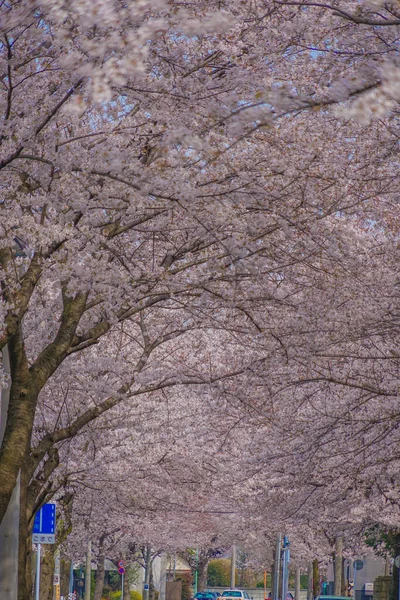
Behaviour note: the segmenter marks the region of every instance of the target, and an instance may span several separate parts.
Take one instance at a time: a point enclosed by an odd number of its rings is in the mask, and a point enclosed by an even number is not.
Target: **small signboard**
[[[55,544],[56,516],[56,505],[53,503],[47,503],[36,513],[34,522],[32,539],[33,543],[44,544]]]
[[[124,560],[119,560],[118,563],[118,567],[124,567]]]
[[[122,575],[126,572],[125,571],[124,567],[119,567],[118,569],[118,573],[121,575]]]
[[[147,584],[145,583],[143,587],[144,590],[149,590],[149,584]]]

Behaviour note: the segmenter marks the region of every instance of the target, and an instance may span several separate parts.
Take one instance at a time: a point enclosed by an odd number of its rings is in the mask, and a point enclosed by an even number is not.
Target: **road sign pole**
[[[356,574],[357,570],[354,562],[354,567],[353,582],[354,600],[356,600]]]
[[[36,571],[35,592],[35,600],[39,600],[40,590],[40,577],[41,555],[41,545],[40,542],[37,546],[36,567]]]
[[[124,574],[122,574],[121,577],[121,589],[122,587],[121,594],[121,600],[125,599],[124,598]]]

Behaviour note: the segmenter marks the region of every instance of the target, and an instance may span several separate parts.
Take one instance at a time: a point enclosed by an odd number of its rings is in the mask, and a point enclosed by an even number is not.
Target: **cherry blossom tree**
[[[190,459],[197,486],[208,472],[200,497],[210,511],[219,480],[241,484],[214,509],[246,516],[268,508],[268,519],[302,528],[311,509],[316,521],[332,524],[340,510],[357,523],[372,505],[377,518],[392,521],[397,500],[397,314],[398,214],[397,150],[398,72],[396,49],[399,15],[395,4],[338,2],[334,5],[303,1],[247,2],[210,0],[196,3],[156,2],[7,0],[1,4],[1,169],[0,276],[2,288],[0,346],[9,357],[10,371],[0,375],[11,396],[0,454],[0,520],[4,515],[18,475],[21,471],[21,553],[26,556],[26,538],[36,509],[86,467],[91,450],[99,451],[94,437],[102,427],[121,435],[123,420],[144,428],[143,418],[164,393],[165,407],[173,396],[193,408],[196,419],[205,398],[220,424],[199,463]],[[179,486],[183,470],[158,454],[161,482],[165,477]],[[176,444],[188,460],[172,428],[165,428],[164,446]],[[195,421],[197,435],[204,439],[205,430]],[[186,505],[197,506],[191,489]],[[168,502],[180,494],[172,485]],[[119,439],[126,455],[131,446]]]

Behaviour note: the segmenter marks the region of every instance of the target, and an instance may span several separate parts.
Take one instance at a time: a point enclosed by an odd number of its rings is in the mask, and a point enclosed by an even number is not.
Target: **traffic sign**
[[[145,583],[143,587],[144,590],[149,590],[149,584],[147,584]]]
[[[394,563],[397,568],[400,568],[400,555],[397,555],[394,560]]]
[[[125,571],[124,567],[119,567],[118,569],[118,573],[121,575],[122,575],[126,572]]]
[[[53,503],[47,503],[36,513],[34,522],[32,539],[33,543],[48,544],[55,543],[56,517],[56,505]]]
[[[361,570],[364,566],[364,562],[360,559],[358,559],[354,561],[353,565],[356,570]]]
[[[124,567],[124,560],[119,560],[118,563],[118,567]]]

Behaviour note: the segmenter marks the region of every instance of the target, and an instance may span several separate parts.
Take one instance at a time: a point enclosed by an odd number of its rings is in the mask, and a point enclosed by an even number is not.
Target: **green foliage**
[[[303,589],[307,589],[308,587],[308,574],[306,573],[300,575],[300,588]]]
[[[373,549],[374,553],[379,556],[384,557],[388,556],[395,557],[397,552],[399,532],[385,529],[381,525],[377,524],[376,525],[369,527],[364,533],[366,544]]]
[[[229,587],[230,583],[230,559],[214,559],[210,561],[208,567],[207,581],[207,585],[211,587],[220,586]]]
[[[266,587],[270,589],[271,587],[271,574],[267,572],[267,576]],[[259,588],[264,588],[264,581],[263,579],[256,582],[256,587]]]
[[[121,596],[121,590],[117,591],[114,591],[110,592],[109,596],[110,600],[120,600]],[[133,590],[134,591],[130,591],[130,599],[133,600],[142,600],[142,596],[140,592]]]

